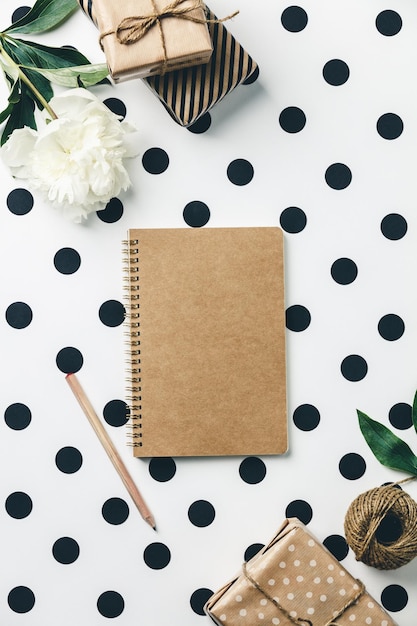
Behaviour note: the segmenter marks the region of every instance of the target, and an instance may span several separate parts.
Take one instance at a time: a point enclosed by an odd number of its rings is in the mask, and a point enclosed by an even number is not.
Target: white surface
[[[415,361],[417,303],[414,294],[416,251],[415,173],[417,136],[416,39],[417,5],[406,0],[389,7],[384,2],[330,1],[303,5],[310,17],[306,30],[290,34],[281,26],[280,17],[288,2],[211,1],[210,6],[220,17],[240,8],[240,15],[226,26],[261,66],[257,83],[239,88],[212,111],[212,124],[208,132],[197,136],[175,124],[145,85],[139,82],[94,88],[100,98],[118,97],[127,105],[127,120],[140,128],[141,156],[152,146],[165,149],[171,161],[165,173],[153,176],[143,169],[140,157],[130,164],[134,188],[122,198],[125,215],[115,224],[102,223],[94,214],[84,226],[68,223],[35,195],[35,207],[27,216],[14,216],[6,207],[7,194],[18,185],[0,163],[0,227],[1,307],[3,311],[15,300],[29,303],[35,316],[27,329],[17,330],[0,320],[2,372],[1,412],[14,402],[27,403],[33,415],[30,427],[16,432],[0,423],[1,499],[18,490],[29,493],[35,506],[30,516],[18,521],[0,511],[1,546],[0,621],[6,626],[99,625],[109,620],[98,613],[95,601],[104,590],[117,590],[125,600],[125,610],[115,621],[119,626],[210,623],[190,609],[189,598],[197,588],[217,589],[240,567],[245,549],[252,543],[267,543],[285,516],[286,505],[299,498],[308,502],[314,510],[310,528],[320,539],[343,532],[344,515],[351,501],[362,491],[402,476],[377,464],[357,428],[356,407],[388,425],[388,411],[397,402],[411,403],[416,388]],[[145,462],[132,459],[122,428],[110,430],[156,517],[159,533],[152,532],[131,507],[129,519],[118,527],[107,524],[101,516],[101,506],[108,497],[129,498],[75,402],[54,359],[63,346],[77,346],[85,360],[79,376],[99,414],[108,400],[124,397],[124,328],[108,328],[99,321],[98,308],[107,299],[123,300],[121,243],[129,227],[182,227],[184,205],[199,199],[211,208],[210,226],[278,225],[283,209],[297,205],[307,214],[307,226],[300,234],[286,234],[286,305],[302,304],[312,313],[311,325],[303,332],[287,331],[290,452],[281,458],[265,459],[268,474],[260,484],[249,485],[239,478],[240,459],[177,460],[176,477],[165,483],[154,481]],[[416,561],[394,572],[379,572],[355,561],[351,552],[342,563],[363,582],[377,601],[386,585],[401,584],[409,594],[408,606],[393,616],[401,626],[414,626],[417,609]],[[73,44],[95,62],[103,61],[94,27],[80,11],[62,28],[41,38],[50,45]],[[56,470],[55,453],[66,444],[79,448],[84,456],[82,470],[69,476]],[[80,546],[80,557],[71,565],[58,564],[51,555],[51,544],[61,536],[75,537]],[[324,171],[333,162],[345,162],[353,172],[352,185],[338,192],[325,185]],[[153,540],[165,543],[171,551],[171,563],[159,572],[145,566],[142,552]],[[35,607],[25,615],[10,611],[7,593],[17,585],[26,585],[36,593]],[[347,354],[361,354],[370,368],[364,380],[353,384],[340,375],[340,363]],[[332,261],[345,256],[356,261],[360,273],[352,285],[339,285],[329,276]],[[388,312],[402,316],[407,330],[399,341],[387,342],[377,334],[378,320]],[[295,408],[309,402],[320,410],[321,424],[310,433],[298,430],[291,421]],[[399,35],[384,38],[375,28],[375,16],[388,7],[401,13],[404,25]],[[68,246],[80,252],[81,268],[71,276],[60,275],[52,265],[55,251]],[[381,218],[393,211],[402,214],[408,222],[408,235],[395,243],[380,233]],[[217,513],[213,524],[197,529],[186,517],[190,504],[201,498],[212,503]],[[239,188],[226,179],[227,164],[242,157],[254,165],[255,175],[251,183]],[[304,130],[296,134],[283,132],[277,118],[286,106],[299,106],[308,117]],[[362,455],[368,466],[363,478],[346,480],[337,470],[341,457],[351,451]],[[391,142],[376,133],[377,118],[387,112],[396,112],[404,122],[404,134]],[[340,87],[329,86],[321,76],[325,62],[341,58],[350,66],[350,79]],[[1,0],[1,25],[8,25],[17,0]],[[399,434],[417,450],[416,434],[410,429]],[[8,92],[2,84],[0,94],[4,107]],[[416,497],[415,484],[407,490]]]

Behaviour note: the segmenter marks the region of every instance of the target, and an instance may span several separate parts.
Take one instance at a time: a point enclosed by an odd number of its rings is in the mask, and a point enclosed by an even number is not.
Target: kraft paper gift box
[[[140,78],[196,64],[200,65],[208,62],[212,53],[212,45],[205,19],[204,6],[200,0],[78,0],[81,7],[98,28],[100,35],[99,40],[104,51],[111,76],[115,82],[135,78]]]
[[[147,77],[144,81],[156,95],[171,116],[178,124],[187,127],[193,124],[239,85],[256,77],[258,70],[257,64],[210,9],[206,5],[206,15],[208,27],[213,47],[213,52],[209,62],[205,65],[195,66],[167,73],[162,76]]]
[[[240,572],[209,599],[205,606],[205,610],[215,623],[222,626],[254,626],[265,625],[294,626],[346,626],[371,624],[375,626],[397,626],[385,610],[369,595],[360,581],[353,578],[331,553],[314,537],[297,518],[286,519],[271,542],[243,566]]]

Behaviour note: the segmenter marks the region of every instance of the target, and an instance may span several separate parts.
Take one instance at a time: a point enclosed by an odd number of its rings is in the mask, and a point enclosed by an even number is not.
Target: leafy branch
[[[374,455],[381,464],[394,469],[407,472],[413,476],[417,476],[417,457],[413,452],[407,443],[394,434],[392,431],[382,424],[372,419],[361,411],[357,410],[360,429],[367,443]],[[417,434],[417,390],[414,396],[412,410],[412,423]]]
[[[108,72],[107,64],[91,64],[83,54],[73,47],[52,47],[15,37],[15,34],[39,34],[55,28],[68,19],[79,6],[77,0],[36,0],[34,5],[27,14],[0,32],[0,65],[9,87],[8,105],[0,113],[0,124],[6,122],[0,141],[2,146],[14,130],[26,126],[36,130],[35,109],[46,110],[52,118],[57,117],[48,104],[53,95],[52,83],[66,88],[81,87],[87,88],[106,79]]]

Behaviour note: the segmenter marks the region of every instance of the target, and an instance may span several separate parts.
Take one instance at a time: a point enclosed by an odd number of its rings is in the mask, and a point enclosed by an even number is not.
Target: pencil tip
[[[145,519],[150,526],[156,531],[156,524],[154,520],[153,516],[147,516]]]

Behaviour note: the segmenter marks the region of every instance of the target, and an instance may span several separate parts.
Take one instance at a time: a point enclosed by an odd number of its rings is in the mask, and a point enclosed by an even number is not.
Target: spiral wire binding
[[[127,357],[126,361],[127,365],[126,388],[127,413],[130,443],[134,447],[142,447],[142,429],[141,364],[140,315],[139,292],[139,243],[137,239],[123,241],[125,284],[124,288],[125,294],[125,308],[126,312],[125,321],[127,329],[124,334],[129,338],[125,341]]]

